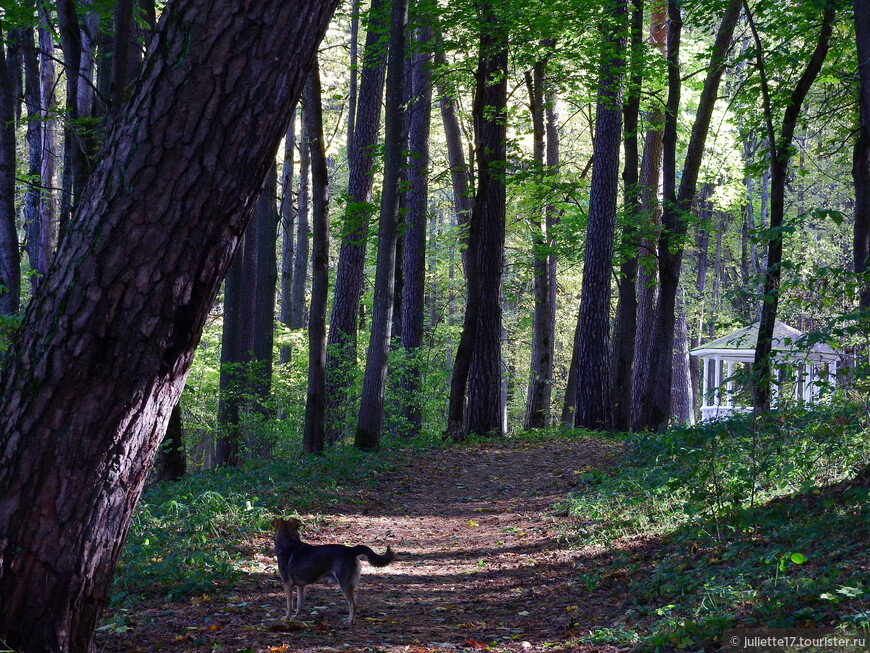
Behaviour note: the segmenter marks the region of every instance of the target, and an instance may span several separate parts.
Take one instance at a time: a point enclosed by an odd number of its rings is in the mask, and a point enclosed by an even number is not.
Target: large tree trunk
[[[481,19],[480,53],[476,78],[474,109],[478,185],[473,208],[474,220],[478,221],[479,239],[476,252],[469,254],[469,265],[476,264],[478,286],[476,326],[471,363],[468,374],[468,432],[481,436],[501,435],[503,431],[501,404],[501,348],[502,326],[501,292],[506,218],[504,169],[506,157],[506,124],[508,52],[506,27],[501,24],[492,6],[482,3],[478,7]]]
[[[357,322],[363,287],[365,256],[367,241],[376,146],[379,132],[387,50],[383,36],[388,31],[390,3],[385,0],[373,0],[369,10],[369,23],[360,74],[359,93],[352,148],[349,153],[349,178],[342,241],[339,254],[329,327],[326,366],[327,381],[328,439],[333,443],[342,437],[350,409],[350,390],[356,374]]]
[[[308,453],[321,452],[324,448],[326,437],[326,314],[328,287],[329,241],[328,216],[328,174],[323,132],[323,124],[320,75],[318,62],[314,62],[305,89],[305,106],[303,112],[305,142],[302,148],[308,148],[311,173],[311,213],[313,226],[312,281],[311,311],[308,328],[309,340],[309,364],[303,442],[303,452]]]
[[[34,298],[0,376],[0,594],[0,639],[9,648],[30,651],[89,651],[114,568],[153,457],[180,394],[210,306],[253,209],[315,51],[334,9],[334,2],[263,0],[176,0],[166,8],[138,87],[112,132],[50,272]]]
[[[578,328],[579,337],[575,344],[575,356],[577,360],[577,401],[575,411],[575,425],[591,429],[607,429],[611,427],[611,385],[609,340],[611,281],[618,191],[618,169],[622,122],[622,82],[624,73],[626,40],[624,23],[627,8],[624,0],[613,0],[606,9],[608,21],[603,36],[606,54],[602,56],[593,148],[593,163]]]
[[[404,115],[403,111],[407,10],[407,0],[393,0],[390,25],[389,60],[386,84],[384,165],[384,175],[378,231],[378,250],[375,276],[371,331],[354,445],[363,449],[378,449],[384,418],[384,407],[395,295],[396,250],[398,237],[400,191],[405,145],[403,134]]]

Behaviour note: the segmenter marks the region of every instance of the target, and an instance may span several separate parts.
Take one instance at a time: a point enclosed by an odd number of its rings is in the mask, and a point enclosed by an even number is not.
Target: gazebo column
[[[725,404],[729,409],[733,407],[733,362],[731,359],[727,359],[726,364],[726,399]]]

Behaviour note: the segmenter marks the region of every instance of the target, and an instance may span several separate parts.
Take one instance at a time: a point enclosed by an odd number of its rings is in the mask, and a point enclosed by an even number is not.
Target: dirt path
[[[367,543],[379,552],[389,543],[398,554],[396,563],[379,570],[365,564],[358,594],[359,610],[354,628],[345,627],[346,606],[336,586],[318,585],[309,589],[304,622],[283,621],[284,601],[272,554],[271,538],[265,535],[256,539],[251,572],[229,597],[203,599],[147,609],[137,616],[130,632],[100,634],[99,651],[204,650],[245,651],[408,651],[412,653],[490,648],[515,651],[611,650],[615,648],[571,644],[577,634],[606,624],[606,617],[626,595],[613,591],[614,583],[586,583],[602,551],[571,548],[558,536],[566,518],[553,515],[553,504],[564,498],[580,472],[609,467],[620,445],[598,439],[533,441],[509,440],[483,445],[444,448],[423,453],[411,467],[399,469],[377,487],[356,494],[341,508],[304,516],[303,540],[313,543]]]

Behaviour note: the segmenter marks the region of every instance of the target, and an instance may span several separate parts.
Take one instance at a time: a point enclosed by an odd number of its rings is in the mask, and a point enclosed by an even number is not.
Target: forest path
[[[564,499],[582,471],[609,468],[622,450],[621,443],[584,438],[535,440],[509,439],[428,450],[383,477],[375,486],[353,492],[344,503],[304,515],[303,541],[313,543],[366,543],[380,553],[388,543],[398,555],[394,564],[378,570],[364,562],[359,588],[357,622],[351,629],[343,624],[347,607],[336,585],[315,585],[308,590],[303,622],[284,622],[284,600],[268,534],[257,535],[252,552],[262,571],[245,577],[230,596],[155,607],[138,615],[147,625],[124,634],[101,636],[98,651],[198,650],[253,651],[379,651],[421,653],[482,649],[506,651],[617,651],[616,647],[578,645],[574,638],[595,628],[609,627],[626,597],[624,584],[615,579],[600,584],[598,568],[611,554],[601,549],[571,547],[560,535],[568,517],[554,515],[554,504]]]

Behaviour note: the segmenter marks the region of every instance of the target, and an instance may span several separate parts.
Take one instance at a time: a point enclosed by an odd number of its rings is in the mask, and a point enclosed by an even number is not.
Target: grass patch
[[[567,499],[565,507],[580,520],[574,535],[580,543],[606,545],[614,554],[607,557],[600,578],[617,577],[628,584],[629,600],[621,627],[634,633],[647,648],[696,647],[720,641],[723,630],[734,626],[870,628],[870,577],[868,488],[848,482],[868,461],[870,442],[860,416],[825,407],[812,411],[802,410],[757,421],[748,415],[707,425],[634,438],[623,464],[607,473],[597,471],[581,475],[579,490]]]

